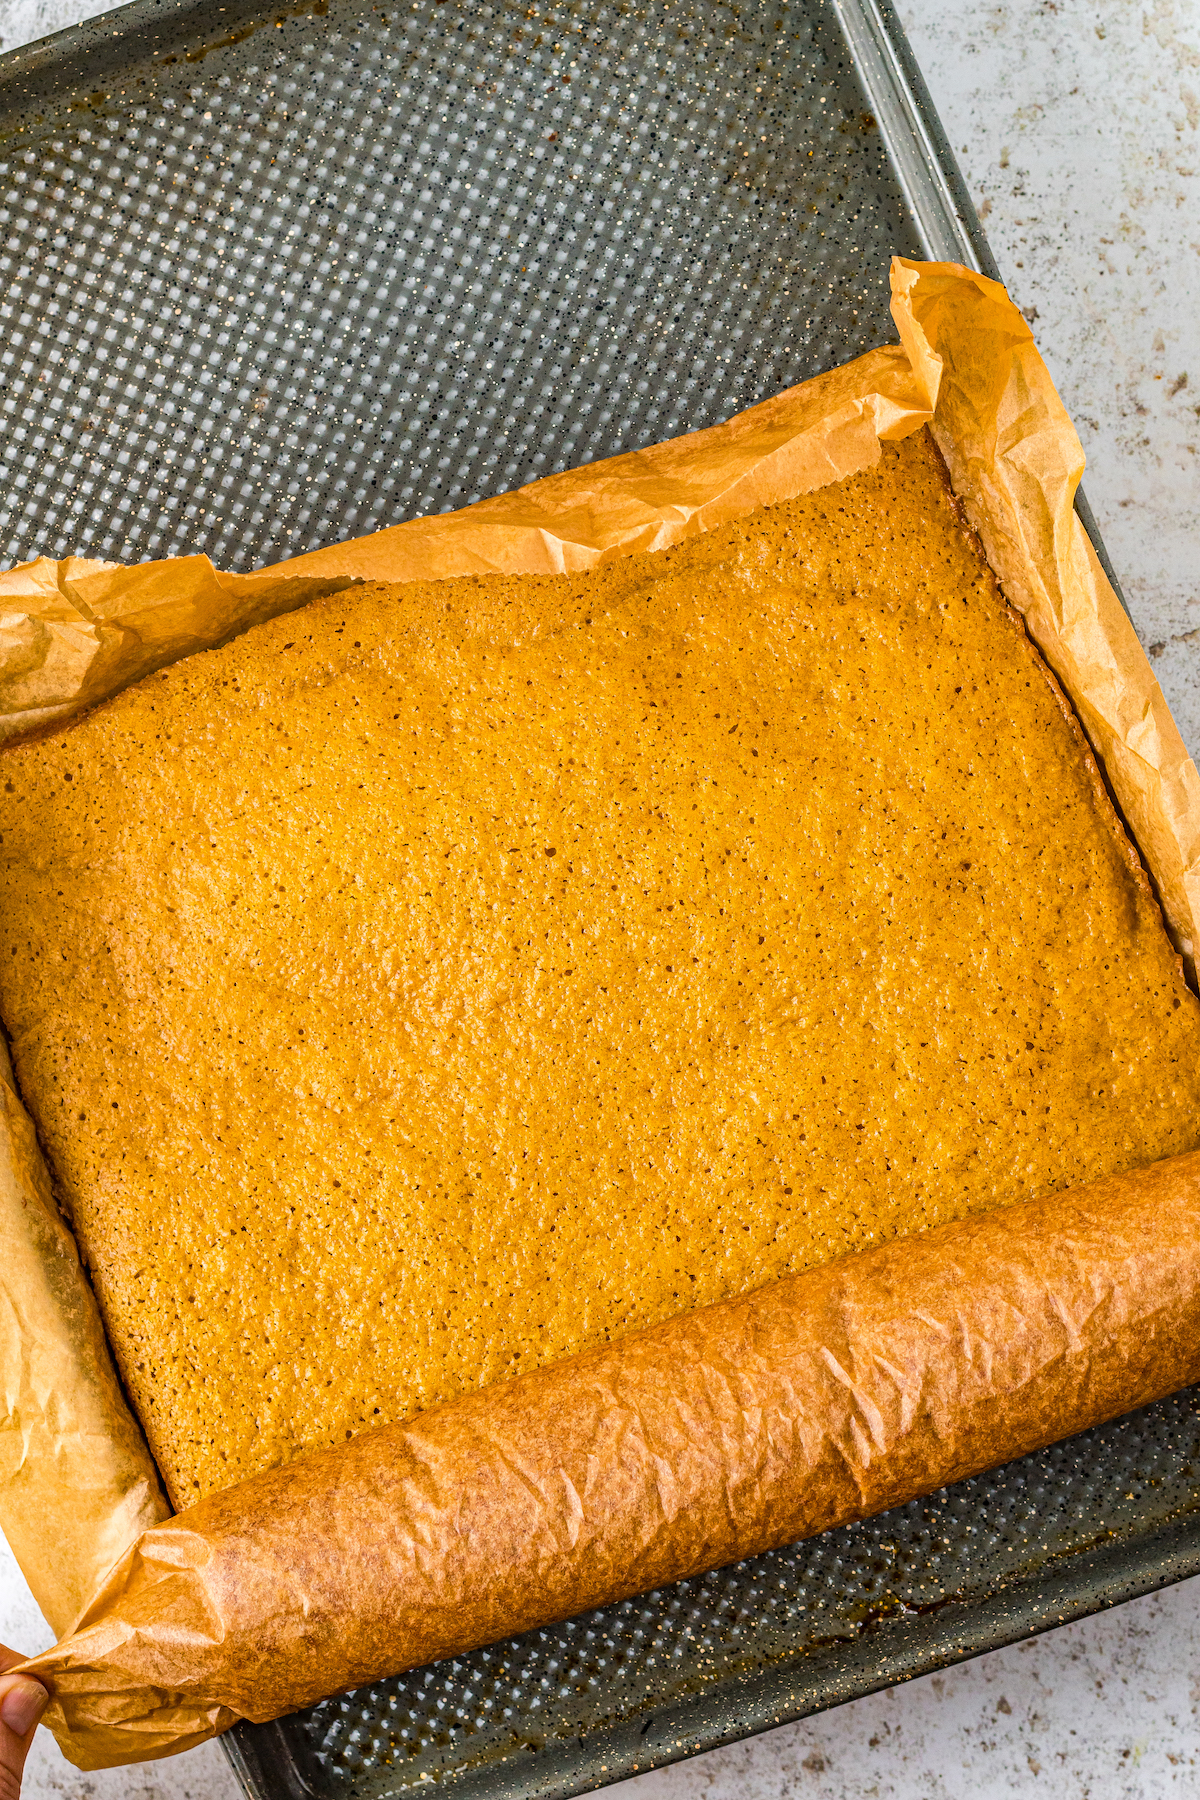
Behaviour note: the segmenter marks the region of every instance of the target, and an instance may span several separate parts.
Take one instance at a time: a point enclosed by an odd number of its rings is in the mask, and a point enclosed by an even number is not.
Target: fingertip
[[[49,1700],[49,1693],[40,1683],[30,1677],[18,1676],[8,1681],[0,1681],[0,1720],[19,1737],[27,1735],[37,1723]]]

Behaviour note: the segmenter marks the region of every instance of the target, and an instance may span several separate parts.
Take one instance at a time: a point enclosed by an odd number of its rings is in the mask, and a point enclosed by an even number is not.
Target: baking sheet
[[[1127,812],[1154,826],[1142,840],[1164,898],[1197,832],[1200,786],[1128,621],[1101,572],[1071,505],[1083,462],[1079,444],[1024,324],[999,284],[956,266],[894,261],[893,310],[904,348],[878,350],[709,431],[557,477],[442,519],[417,521],[284,565],[302,580],[410,579],[421,573],[451,576],[492,569],[512,573],[587,567],[637,549],[657,548],[778,499],[826,485],[878,460],[880,440],[908,435],[928,420],[945,449],[958,493],[1035,637],[1043,637],[1084,719],[1100,739],[1114,787]],[[252,619],[261,609],[260,589],[274,574],[223,583],[192,561],[91,571],[92,601],[114,619],[153,592],[169,614],[186,597],[193,628],[203,631],[208,595],[214,641],[228,634],[237,594]],[[118,1700],[124,1722],[115,1736],[84,1718],[61,1728],[86,1767],[126,1758],[125,1733],[159,1753],[231,1720],[228,1710],[206,1706],[196,1718],[186,1706],[143,1726],[132,1693]],[[42,1511],[48,1525],[74,1500],[49,1460]],[[59,1314],[31,1314],[21,1358],[53,1338]],[[60,611],[61,590],[35,580],[24,618],[37,627],[39,604]],[[75,694],[56,703],[80,707],[96,695],[95,663],[83,658]],[[14,721],[45,719],[37,691]],[[109,657],[104,669],[115,687],[127,677],[118,657]],[[239,1708],[262,1717],[279,1706],[242,1701]],[[18,696],[26,699],[37,669],[21,673]],[[1157,708],[1161,716],[1152,739],[1144,727]],[[113,1509],[123,1514],[127,1495],[117,1487]],[[1065,1409],[1058,1431],[1081,1421]],[[91,1632],[108,1629],[98,1614]],[[121,1405],[117,1429],[129,1428]],[[74,1339],[59,1348],[68,1361]]]
[[[178,218],[178,193],[164,192],[148,199],[143,193],[131,207],[121,183],[128,170],[123,166],[116,133],[74,136],[62,127],[64,119],[72,128],[81,124],[85,133],[105,124],[105,106],[109,118],[136,102],[149,104],[149,115],[139,115],[124,131],[145,146],[161,128],[174,128],[186,117],[187,135],[174,137],[174,155],[193,156],[202,168],[207,148],[217,147],[210,159],[219,167],[230,107],[243,106],[248,130],[257,130],[265,112],[254,113],[256,104],[273,99],[272,84],[286,70],[302,99],[290,105],[307,104],[307,98],[318,95],[318,115],[311,115],[306,130],[293,132],[290,142],[282,147],[281,163],[296,157],[298,142],[305,154],[311,150],[312,166],[331,189],[343,171],[330,147],[335,132],[364,105],[365,85],[354,78],[354,70],[369,60],[379,91],[387,103],[387,84],[393,72],[381,65],[376,52],[399,40],[414,47],[408,67],[415,70],[409,91],[416,96],[445,91],[447,84],[459,79],[457,71],[479,67],[479,61],[496,76],[496,66],[486,61],[504,42],[523,42],[529,50],[528,70],[534,70],[534,59],[560,54],[556,32],[541,46],[534,47],[534,39],[556,24],[567,21],[551,9],[515,24],[500,9],[478,9],[481,30],[470,43],[447,35],[459,29],[451,7],[435,12],[432,6],[415,8],[413,20],[402,19],[398,31],[385,18],[371,21],[356,37],[343,28],[350,10],[334,8],[333,22],[284,15],[280,38],[265,55],[250,36],[244,43],[212,48],[211,19],[200,10],[177,4],[126,9],[116,26],[87,28],[69,34],[68,52],[56,64],[32,54],[6,59],[10,119],[21,113],[14,130],[23,133],[17,146],[23,155],[36,142],[36,152],[22,172],[20,181],[41,182],[36,214],[22,221],[18,240],[26,235],[24,225],[40,233],[47,250],[40,261],[17,257],[8,271],[14,278],[15,301],[37,301],[36,281],[49,273],[51,283],[68,280],[80,291],[79,272],[89,273],[86,258],[71,265],[71,257],[80,249],[80,219],[85,227],[96,184],[110,183],[107,201],[117,228],[118,252],[133,259],[140,254],[152,229],[160,232],[158,257],[169,270],[188,275],[184,264],[185,234],[168,228]],[[878,93],[866,96],[858,86],[858,77],[845,67],[836,32],[830,34],[830,19],[820,8],[790,12],[807,35],[791,61],[782,58],[775,63],[781,77],[761,98],[761,114],[757,115],[759,80],[754,64],[762,50],[780,41],[772,35],[782,16],[766,8],[742,16],[741,28],[726,34],[718,9],[693,9],[676,35],[661,30],[662,16],[589,17],[582,21],[590,32],[595,27],[578,60],[583,64],[601,42],[610,58],[608,82],[619,87],[622,102],[628,102],[628,117],[620,124],[637,133],[653,118],[662,90],[655,81],[649,93],[639,93],[632,68],[649,64],[655,77],[679,69],[681,59],[689,65],[699,39],[712,57],[719,50],[730,103],[725,107],[724,123],[730,127],[716,148],[716,179],[712,183],[723,190],[722,198],[732,195],[736,226],[727,233],[736,269],[750,269],[747,290],[786,291],[789,276],[785,261],[774,264],[781,277],[774,287],[769,280],[757,282],[759,268],[769,272],[772,259],[792,254],[794,268],[806,254],[811,267],[820,265],[823,281],[809,289],[803,313],[792,312],[779,337],[803,374],[880,337],[880,243],[910,240],[913,250],[928,242],[927,223],[914,222],[908,205],[908,189],[893,180],[883,142],[864,125],[859,131],[841,129],[859,122],[866,101],[885,117]],[[113,360],[119,355],[126,359],[124,386],[141,392],[158,371],[157,353],[151,347],[143,366],[137,360],[149,330],[148,315],[113,319],[113,296],[88,291],[83,311],[83,325],[103,317],[105,331],[114,327],[118,341],[102,345],[109,367],[86,369],[83,384],[69,376],[72,332],[83,329],[75,323],[59,318],[54,331],[40,341],[30,333],[17,345],[17,380],[25,383],[19,391],[10,384],[29,420],[25,439],[8,439],[5,449],[18,459],[12,466],[22,475],[21,457],[31,456],[38,432],[54,424],[53,407],[56,403],[76,422],[90,416],[89,407],[100,390],[113,395],[113,413],[126,406],[126,426],[133,419],[132,432],[142,429],[136,422],[137,408],[110,381]],[[25,476],[18,495],[26,517],[38,528],[45,517],[51,528],[44,535],[22,540],[28,550],[40,543],[64,553],[82,544],[116,554],[124,541],[111,533],[130,521],[138,525],[137,512],[154,509],[141,470],[135,467],[132,487],[122,485],[129,480],[117,472],[116,455],[121,438],[119,432],[84,442],[84,477],[97,483],[90,496],[91,513],[83,509],[87,538],[63,530],[56,543],[54,508],[63,496],[74,506],[82,484],[79,475],[66,475],[56,489],[57,474],[49,459],[40,460],[50,478],[45,495],[31,496]],[[388,1760],[387,1744],[400,1741],[396,1693],[365,1698],[356,1709],[348,1702],[333,1703],[333,1720],[297,1727],[287,1741],[286,1757],[300,1754],[299,1745],[326,1741],[357,1782],[374,1757]],[[405,1717],[412,1721],[407,1754],[414,1780],[434,1767],[448,1769],[456,1764],[453,1731],[447,1740],[444,1720],[450,1714],[466,1719],[472,1707],[461,1682],[467,1674],[448,1671],[436,1679],[405,1684]],[[694,395],[692,417],[704,418],[703,407],[713,405],[708,389],[716,385],[718,406],[725,393],[724,411],[754,395],[746,390],[736,392],[736,381],[756,378],[752,315],[750,325],[736,315],[730,323],[730,337],[704,338],[712,314],[700,309],[701,331],[691,341],[683,379],[705,380]],[[725,176],[736,170],[743,146],[745,120],[761,116],[764,128],[788,140],[791,152],[798,144],[801,151],[786,168],[775,163],[774,209],[763,200],[764,184],[726,182]],[[593,1698],[577,1702],[581,1715],[586,1713],[590,1744],[600,1745],[599,1719],[605,1714],[604,1699],[594,1697],[605,1682],[602,1664],[614,1659],[630,1671],[646,1661],[635,1645],[641,1640],[627,1635],[615,1623],[597,1626],[596,1656],[584,1655],[585,1684]],[[677,284],[688,275],[675,273],[669,257],[658,256],[654,266],[660,278],[658,291],[645,292],[639,299],[626,296],[625,314],[610,321],[613,342],[631,348],[639,332],[653,330],[663,285]],[[277,210],[259,231],[267,266],[258,274],[265,288],[290,256],[288,235],[301,212],[282,182],[272,191],[272,206]],[[458,269],[449,260],[444,268],[428,267],[429,324],[448,341],[461,340],[465,324],[471,323],[464,311],[455,312],[452,287]],[[172,383],[184,380],[185,363],[198,350],[206,309],[213,304],[213,288],[181,281],[174,297],[184,323],[177,329],[192,332],[170,378]],[[229,288],[215,298],[224,301],[225,323],[234,327],[232,350],[241,359],[259,359],[278,323],[270,313],[257,325],[231,298]],[[494,1672],[488,1677],[492,1693],[510,1702],[509,1711],[517,1719],[529,1716],[516,1671],[542,1668],[535,1686],[548,1680],[546,1658],[555,1659],[553,1646],[543,1646],[541,1665],[528,1645],[515,1655],[511,1676]],[[830,1590],[844,1607],[838,1617],[844,1625],[858,1607],[872,1558],[888,1563],[887,1555],[875,1549],[861,1555],[848,1551]],[[1152,1422],[1138,1427],[1133,1462],[1140,1456],[1157,1470],[1156,1480],[1166,1483],[1164,1469],[1186,1462],[1179,1436],[1161,1437],[1162,1426]],[[610,424],[614,434],[627,430],[631,434],[610,439],[614,445],[646,440],[654,435],[653,426],[646,426],[645,409],[654,403],[654,383],[648,383],[650,398],[626,392]],[[534,73],[516,72],[519,93],[516,131],[518,148],[535,156],[543,138],[535,112],[538,95]],[[768,1714],[743,1705],[732,1709],[719,1693],[715,1665],[709,1662],[716,1712],[709,1711],[703,1731],[730,1734],[768,1720]],[[1069,1460],[1044,1466],[1039,1476],[1047,1495],[1073,1495],[1082,1515],[1091,1507],[1096,1485],[1082,1482]],[[923,1615],[907,1623],[908,1648],[889,1664],[892,1675],[917,1666],[928,1655],[943,1615]],[[958,1585],[979,1599],[980,1585],[974,1579],[979,1572],[974,1538],[962,1535],[961,1515],[952,1510],[943,1516],[948,1541],[962,1546]],[[218,412],[195,414],[198,429],[190,426],[189,444],[199,450],[199,471],[213,471],[222,455]],[[202,498],[208,505],[205,521],[191,522],[194,532],[225,529],[233,507],[250,497],[220,487],[219,478]],[[429,167],[434,184],[450,182],[456,176],[442,158],[445,145],[410,141],[402,147],[405,168]],[[586,1754],[567,1736],[560,1739],[557,1782],[601,1779]],[[823,1689],[819,1683],[808,1691],[808,1703],[845,1695],[868,1680],[863,1664],[848,1654],[841,1675]],[[677,176],[663,183],[661,189],[622,190],[615,176],[610,177],[610,192],[617,192],[619,213],[636,216],[639,206],[647,211],[656,191],[671,195],[678,186]],[[438,437],[437,408],[445,402],[445,390],[429,386],[433,404],[418,449],[431,453],[430,469],[446,454],[446,439]],[[1049,1517],[1034,1504],[1026,1515],[1028,1541],[1059,1541],[1055,1536],[1057,1512],[1051,1499]],[[505,1747],[490,1762],[486,1757],[481,1778],[485,1783],[499,1780],[496,1771],[504,1758],[521,1757],[519,1725],[500,1741]],[[73,188],[60,177],[69,173],[74,151],[83,145],[89,165],[94,157],[103,166],[87,170],[93,186]],[[669,1622],[678,1615],[665,1603],[652,1609],[668,1647],[687,1644],[687,1630]],[[1071,1600],[1073,1606],[1097,1604],[1099,1596],[1120,1586],[1120,1575],[1103,1575],[1091,1589],[1085,1582]],[[541,228],[540,202],[549,189],[551,204],[558,204],[561,193],[553,190],[552,180],[524,198],[526,224],[532,214],[535,238]],[[564,328],[572,307],[596,296],[577,292],[548,323],[537,353]],[[810,146],[816,144],[824,166],[817,173],[827,184],[809,203],[805,183],[813,171],[802,160]],[[551,455],[561,460],[564,423],[548,414],[540,421],[541,440],[550,444]],[[342,411],[326,414],[327,430],[348,430],[353,423],[354,393],[343,397]],[[253,8],[227,7],[222,21],[231,28],[225,35],[232,40],[245,23],[253,24]],[[454,128],[464,112],[474,105],[474,90],[469,82],[449,97],[452,108],[458,110],[450,122]],[[810,218],[816,222],[800,237],[790,237],[799,201],[813,206]],[[261,391],[251,397],[253,404],[263,401],[267,429],[278,420],[276,395]],[[702,98],[698,84],[680,88],[685,116],[693,117]],[[303,226],[299,250],[315,252],[322,227],[308,221]],[[230,247],[238,249],[236,230],[222,252],[214,237],[207,240],[201,253],[206,258],[224,255],[228,267]],[[535,398],[545,398],[556,391],[553,359],[536,378],[542,385]],[[773,1585],[766,1591],[758,1584],[759,1598],[751,1610],[765,1616],[771,1614]],[[559,175],[568,157],[566,134],[558,134],[562,150],[550,153],[557,166],[546,173]],[[1100,1512],[1105,1520],[1119,1512],[1116,1481]],[[172,117],[170,102],[173,82],[190,97]],[[238,206],[244,219],[250,201],[233,197],[228,214],[236,224]],[[330,1778],[333,1765],[317,1763],[309,1770],[312,1780]],[[680,246],[677,231],[672,244],[668,232],[651,241],[673,253]],[[1143,1558],[1137,1579],[1152,1583],[1156,1564]],[[1154,1495],[1164,1491],[1161,1487],[1140,1499],[1147,1520],[1155,1507]],[[115,517],[113,510],[128,491],[133,513]],[[903,1539],[913,1529],[911,1519],[887,1527]],[[264,130],[256,140],[266,151],[281,149]],[[340,82],[346,98],[338,106],[329,104],[332,89]],[[680,1752],[665,1739],[655,1750],[659,1758]],[[569,271],[569,279],[582,272],[587,252],[578,246],[578,264]],[[755,174],[772,170],[772,151],[768,147]],[[516,263],[528,251],[513,240],[510,261]],[[348,509],[359,501],[353,493],[331,503]],[[387,246],[382,233],[378,241],[385,251],[385,276],[401,259],[387,261]],[[796,104],[788,111],[787,81],[795,82]],[[798,1601],[794,1589],[785,1601],[795,1621]],[[372,328],[365,320],[359,337],[349,345],[366,342]],[[980,1600],[970,1615],[973,1620],[983,1621],[985,1604]],[[1003,1483],[996,1485],[1000,1511],[1007,1505]],[[912,1541],[916,1568],[922,1555],[919,1536]],[[180,546],[195,547],[197,536],[180,535]],[[410,497],[399,501],[399,512],[416,509]],[[431,504],[445,504],[444,491],[433,490]],[[241,527],[249,544],[252,538],[251,521],[244,519]],[[503,62],[499,66],[498,87],[510,78]],[[986,1516],[987,1498],[976,1492],[981,1517]],[[178,74],[168,72],[162,58],[174,58]],[[331,215],[330,232],[345,219],[335,211]],[[721,390],[718,378],[733,374],[733,384]],[[494,429],[511,429],[511,411]],[[67,115],[67,101],[79,101],[75,117]],[[573,1762],[574,1774],[563,1773],[562,1757]],[[1179,1570],[1179,1561],[1161,1563],[1162,1571]],[[506,374],[505,405],[515,384]],[[465,208],[476,203],[465,189],[462,203]],[[733,329],[743,330],[744,340],[730,341]],[[330,295],[325,304],[336,312],[337,295]],[[147,538],[136,541],[135,555],[143,552]],[[829,111],[817,112],[817,101],[826,99]],[[567,425],[571,422],[571,403],[563,407]],[[62,100],[62,114],[54,115],[55,98]],[[95,375],[91,395],[81,389]],[[346,530],[344,522],[327,535],[338,535]],[[485,143],[491,126],[476,134]],[[525,366],[519,379],[528,381],[530,368]],[[559,1641],[569,1647],[573,1640],[569,1633]],[[1109,1439],[1104,1454],[1117,1454]],[[169,513],[160,509],[159,517],[171,524]],[[287,367],[303,377],[295,360]],[[540,1779],[528,1770],[520,1780]],[[796,1694],[793,1704],[804,1704],[804,1695]],[[115,422],[100,415],[101,427]],[[578,54],[580,43],[571,44],[571,54]],[[677,1674],[681,1659],[670,1659]],[[1026,1618],[1019,1607],[1012,1618]],[[129,18],[128,37],[121,19]],[[693,1603],[702,1610],[703,1594]],[[8,163],[11,174],[20,157]],[[696,1737],[677,1740],[695,1745]],[[874,16],[881,8],[863,8]],[[98,68],[98,59],[107,59],[107,66]],[[154,106],[169,103],[156,115]],[[440,478],[441,471],[431,473],[431,481]],[[1138,1560],[1130,1552],[1128,1567]],[[455,1728],[470,1733],[467,1723]],[[283,1744],[283,1738],[272,1738],[277,1747]],[[206,231],[211,221],[199,220]],[[456,479],[451,455],[451,479]],[[1127,1521],[1134,1532],[1137,1522]]]
[[[349,0],[264,11],[245,0],[168,0],[125,8],[0,61],[0,177],[4,190],[0,317],[13,361],[0,373],[16,428],[0,436],[0,553],[4,562],[75,555],[128,562],[204,551],[217,567],[245,571],[404,519],[463,506],[545,474],[712,424],[887,340],[887,257],[924,250],[829,11],[818,4],[657,0],[636,6],[419,0],[400,9]]]

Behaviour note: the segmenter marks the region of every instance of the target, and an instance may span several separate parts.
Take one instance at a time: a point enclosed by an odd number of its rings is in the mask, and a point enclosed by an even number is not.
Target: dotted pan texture
[[[922,246],[828,0],[603,4],[598,0],[429,0],[256,11],[251,0],[143,0],[0,63],[0,558],[80,553],[130,560],[204,550],[222,567],[246,569],[414,515],[453,508],[541,474],[704,425],[893,336],[885,305],[887,256]],[[461,1795],[568,1795],[859,1693],[1200,1569],[1200,1417],[1190,1394],[868,1524],[337,1700],[272,1726],[239,1728],[230,1744],[252,1791],[264,1795],[381,1796],[441,1785]]]
[[[224,8],[205,9],[211,46],[130,32],[129,65],[92,91],[33,105],[20,79],[8,81],[8,128],[0,137],[0,541],[4,560],[77,553],[131,561],[204,550],[219,567],[245,570],[416,515],[455,508],[550,472],[707,425],[894,335],[885,306],[890,252],[920,249],[829,4],[573,0],[406,0],[375,6],[334,3],[320,15],[252,17],[222,32]]]
[[[1195,1513],[1200,1504],[1200,1393],[1195,1390],[874,1519],[811,1540],[330,1701],[271,1727],[238,1728],[239,1745],[273,1772],[270,1792],[379,1797],[446,1786],[457,1795],[551,1795],[573,1794],[838,1701],[1130,1596],[1200,1568]]]

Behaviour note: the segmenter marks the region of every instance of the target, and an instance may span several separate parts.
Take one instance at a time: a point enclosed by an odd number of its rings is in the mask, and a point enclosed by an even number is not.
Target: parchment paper
[[[5,1430],[0,1435],[0,1512],[4,1532],[46,1618],[58,1633],[68,1629],[122,1550],[145,1528],[170,1516],[156,1468],[117,1382],[96,1303],[79,1261],[74,1239],[58,1213],[32,1126],[17,1097],[6,1048],[0,1040],[0,1376],[3,1380]]]
[[[933,353],[942,375],[932,430],[949,468],[951,480],[1009,601],[1024,615],[1030,633],[1069,694],[1155,884],[1169,929],[1193,980],[1200,907],[1200,780],[1141,645],[1072,506],[1085,463],[1082,447],[1024,320],[1000,284],[951,264],[921,264],[894,259],[892,312],[903,342],[918,367]]]
[[[59,562],[43,557],[0,574],[0,741],[66,718],[162,666],[220,642],[239,631],[347,584],[348,577],[321,579],[268,570],[249,576],[219,574],[204,555],[128,567],[72,557]]]
[[[878,460],[880,438],[900,439],[930,420],[956,489],[1002,583],[1073,700],[1146,859],[1178,946],[1190,959],[1200,896],[1200,783],[1139,644],[1071,508],[1083,463],[1082,450],[1025,324],[999,285],[953,265],[922,265],[895,260],[892,308],[904,347],[880,349],[706,432],[542,481],[460,513],[412,522],[248,576],[219,575],[202,556],[136,567],[41,559],[0,578],[0,739],[68,716],[151,670],[354,579],[402,580],[486,571],[559,572],[654,548],[856,473]],[[1,1472],[18,1471],[0,1490],[0,1521],[57,1628],[146,1517],[162,1517],[149,1460],[120,1393],[102,1342],[87,1281],[63,1248],[27,1122],[10,1101],[10,1138],[25,1145],[25,1181],[46,1197],[38,1214],[21,1197],[14,1157],[0,1143],[0,1232],[32,1269],[0,1348],[8,1404]],[[67,1454],[68,1417],[91,1418],[110,1452],[94,1459]],[[59,1371],[52,1403],[33,1404],[24,1371],[40,1363]]]

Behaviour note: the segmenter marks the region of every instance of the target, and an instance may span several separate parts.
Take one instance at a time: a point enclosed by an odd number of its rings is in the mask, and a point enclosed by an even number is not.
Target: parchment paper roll
[[[50,1722],[66,1753],[85,1769],[180,1750],[245,1718],[264,1722],[318,1698],[866,1516],[1145,1403],[1200,1378],[1200,1152],[1089,1186],[892,1242],[557,1364],[235,1486],[145,1533],[119,1563],[71,1638],[23,1666],[51,1686]]]

